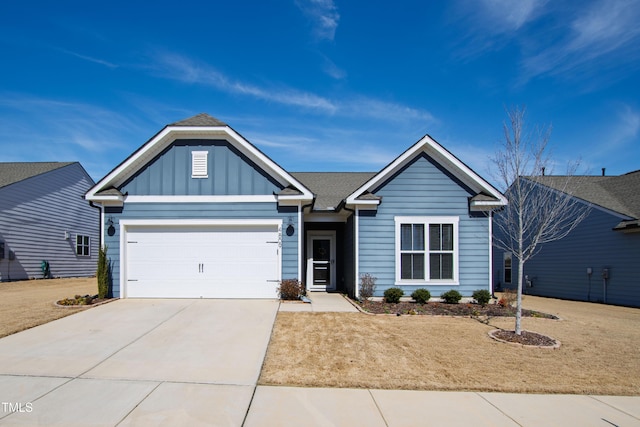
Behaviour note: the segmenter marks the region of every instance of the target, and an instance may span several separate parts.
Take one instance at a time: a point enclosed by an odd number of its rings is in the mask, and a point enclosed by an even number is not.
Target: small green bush
[[[404,294],[403,290],[397,287],[392,287],[384,291],[384,296],[385,302],[390,303],[397,303],[401,300],[400,299]]]
[[[461,300],[462,296],[457,290],[452,289],[444,293],[440,296],[444,301],[445,303],[452,304],[456,304]]]
[[[303,293],[303,284],[296,279],[285,279],[280,282],[280,286],[278,288],[278,293],[281,299],[286,300],[298,300]]]
[[[411,298],[415,300],[416,302],[420,304],[424,304],[428,302],[431,297],[431,296],[430,292],[426,289],[422,288],[416,290],[411,294]]]
[[[491,300],[491,294],[488,290],[484,289],[480,289],[482,290],[476,290],[472,295],[472,296],[477,303],[484,306],[485,305]]]

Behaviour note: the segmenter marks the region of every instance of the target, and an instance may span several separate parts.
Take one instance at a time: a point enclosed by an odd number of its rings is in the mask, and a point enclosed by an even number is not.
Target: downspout
[[[99,226],[100,230],[99,237],[99,247],[102,248],[104,244],[104,209],[103,205],[95,205],[93,201],[89,201],[89,205],[93,208],[97,208],[100,212],[100,216],[99,220],[100,222]]]

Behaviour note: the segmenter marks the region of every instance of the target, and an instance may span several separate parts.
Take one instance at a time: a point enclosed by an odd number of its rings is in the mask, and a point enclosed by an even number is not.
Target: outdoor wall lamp
[[[107,233],[109,236],[113,236],[115,234],[115,230],[113,218],[110,215],[109,218],[107,220],[108,230],[107,228]]]
[[[288,217],[288,224],[286,230],[286,232],[287,236],[291,236],[294,234],[295,230],[294,226],[293,219],[292,217]]]

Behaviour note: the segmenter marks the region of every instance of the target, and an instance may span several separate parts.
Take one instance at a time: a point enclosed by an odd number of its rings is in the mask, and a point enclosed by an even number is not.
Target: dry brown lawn
[[[91,278],[74,278],[39,280],[31,280],[0,283],[0,338],[78,312],[79,308],[62,308],[54,306],[55,301],[78,294],[97,294],[97,286],[96,277]]]
[[[493,391],[505,392],[640,395],[640,309],[627,308],[526,296],[524,300],[524,307],[557,315],[563,320],[523,318],[524,329],[552,336],[563,343],[559,349],[530,348],[497,342],[486,334],[497,327],[514,330],[514,318],[493,318],[487,325],[470,318],[373,315],[358,313],[303,313],[279,312],[259,383],[267,385],[393,389]]]

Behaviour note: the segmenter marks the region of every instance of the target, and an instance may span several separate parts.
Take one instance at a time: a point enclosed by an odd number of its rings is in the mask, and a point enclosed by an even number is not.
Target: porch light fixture
[[[64,240],[68,240],[70,239],[70,235],[69,231],[65,231],[64,234]]]
[[[113,236],[115,234],[115,230],[114,223],[112,216],[108,216],[110,217],[107,220],[108,230],[107,228],[107,233],[109,236]]]
[[[287,224],[286,232],[287,236],[291,236],[294,234],[295,230],[292,216],[288,217],[288,226]]]

